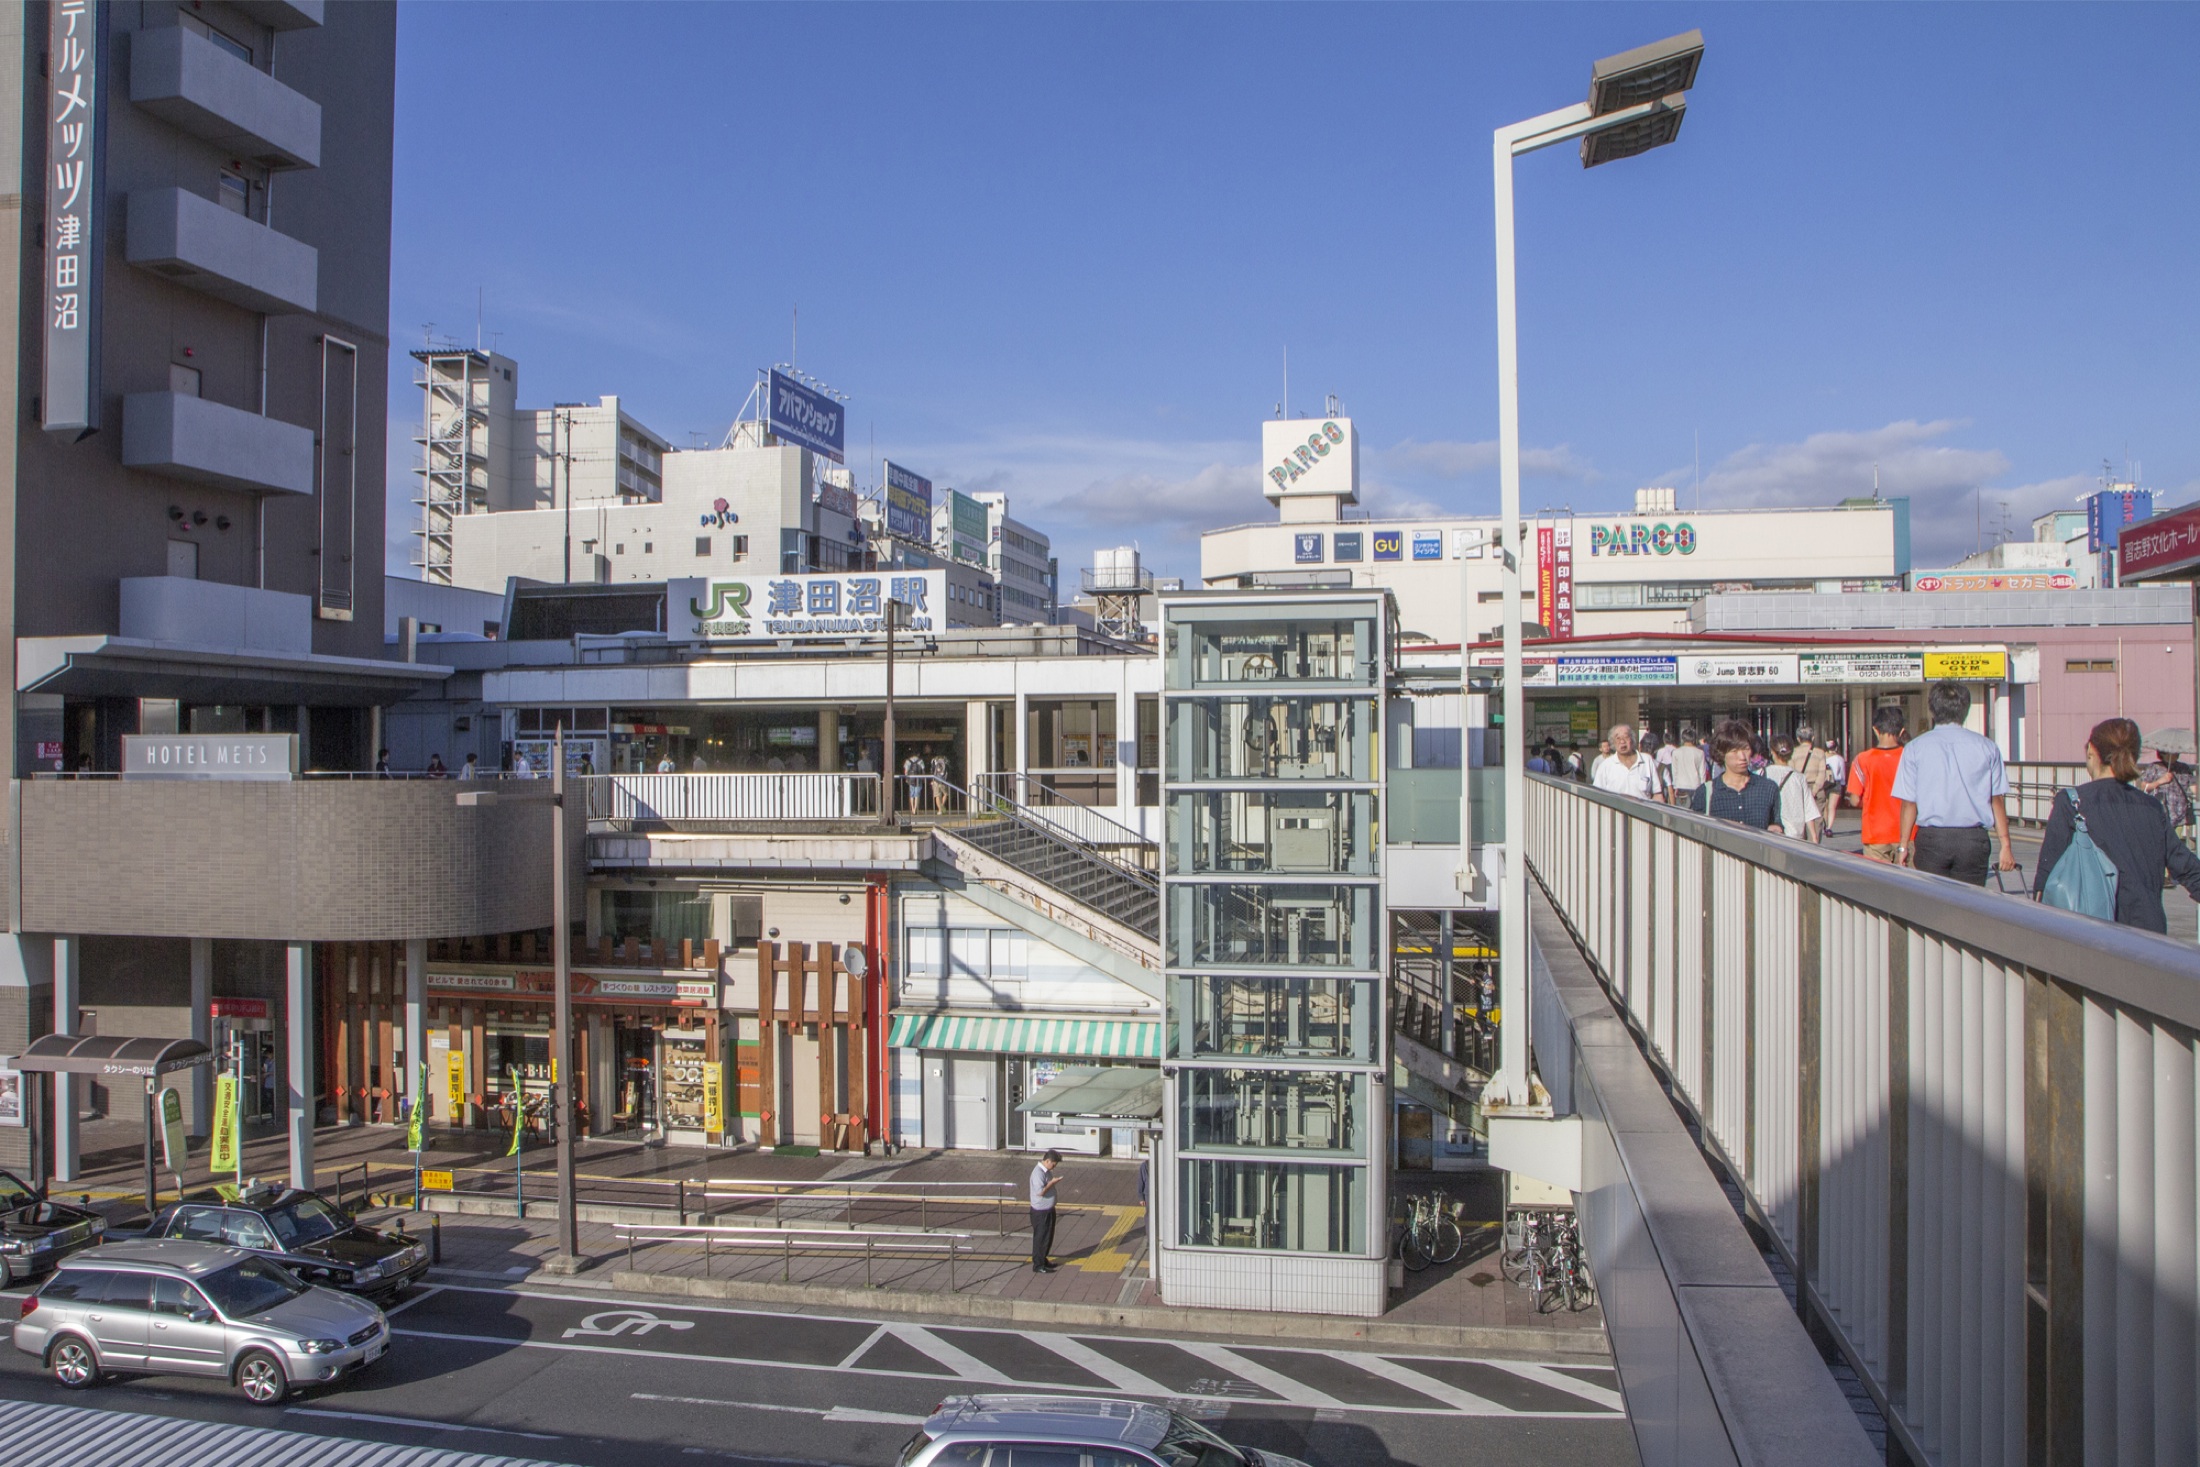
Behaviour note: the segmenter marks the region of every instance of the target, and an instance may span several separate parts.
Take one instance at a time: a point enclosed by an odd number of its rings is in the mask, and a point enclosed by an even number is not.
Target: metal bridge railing
[[[2083,763],[2012,762],[2005,765],[2012,790],[2006,804],[2012,825],[2044,826],[2051,812],[2052,801],[2059,790],[2085,784],[2091,777]]]
[[[1607,988],[1792,1267],[1806,1307],[1832,1333],[1879,1403],[1904,1451],[1920,1463],[2160,1463],[2200,1461],[2200,1202],[2194,1185],[2200,1166],[2200,953],[2166,938],[1539,776],[1529,779],[1529,865]]]

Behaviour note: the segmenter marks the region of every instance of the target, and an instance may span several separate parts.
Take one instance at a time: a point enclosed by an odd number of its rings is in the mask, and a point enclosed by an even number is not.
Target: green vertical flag
[[[424,1060],[419,1066],[419,1082],[416,1088],[410,1114],[407,1143],[408,1149],[416,1153],[422,1151],[424,1136],[424,1124],[429,1102],[428,1079],[428,1066]]]
[[[524,1089],[518,1072],[514,1071],[511,1075],[514,1117],[512,1137],[506,1155],[515,1156],[519,1154],[524,1116]]]

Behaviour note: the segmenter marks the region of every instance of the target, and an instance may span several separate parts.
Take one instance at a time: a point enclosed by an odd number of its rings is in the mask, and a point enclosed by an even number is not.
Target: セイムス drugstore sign
[[[1591,556],[1654,555],[1692,555],[1697,547],[1697,537],[1693,526],[1687,522],[1673,523],[1656,522],[1592,527],[1589,533]]]

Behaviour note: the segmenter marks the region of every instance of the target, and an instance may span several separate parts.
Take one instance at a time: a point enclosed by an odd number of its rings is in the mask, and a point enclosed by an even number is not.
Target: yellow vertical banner
[[[216,1077],[209,1167],[212,1172],[231,1172],[238,1168],[238,1125],[239,1099],[237,1077],[232,1074],[223,1074]]]
[[[466,1064],[464,1053],[453,1050],[448,1056],[448,1089],[450,1104],[449,1114],[453,1124],[459,1124],[466,1113],[464,1109],[466,1094],[465,1082]]]
[[[723,1102],[723,1064],[719,1062],[707,1062],[701,1066],[703,1087],[704,1127],[706,1131],[721,1132],[725,1129]]]

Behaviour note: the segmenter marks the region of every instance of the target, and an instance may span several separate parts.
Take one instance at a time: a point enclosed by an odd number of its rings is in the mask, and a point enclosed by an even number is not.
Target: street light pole
[[[1530,1027],[1526,845],[1526,743],[1521,586],[1522,546],[1513,163],[1521,155],[1578,138],[1585,168],[1661,145],[1677,135],[1685,91],[1693,84],[1703,45],[1698,31],[1596,63],[1590,100],[1496,130],[1493,137],[1498,359],[1505,856],[1500,885],[1499,979],[1500,1024],[1498,1068],[1482,1095],[1483,1108],[1524,1107],[1533,1104],[1529,1075]],[[1466,659],[1466,607],[1462,607],[1461,656]],[[1462,748],[1462,779],[1468,777]]]
[[[898,829],[896,770],[896,734],[894,696],[895,652],[895,633],[900,603],[889,597],[884,603],[886,630],[885,687],[882,766],[880,770],[881,826],[888,830]]]
[[[566,754],[562,719],[555,730],[552,802],[552,836],[554,1008],[556,1051],[553,1061],[554,1124],[556,1128],[556,1153],[559,1257],[552,1263],[556,1272],[575,1272],[579,1266],[575,1161],[575,1089],[570,927],[568,908]]]

